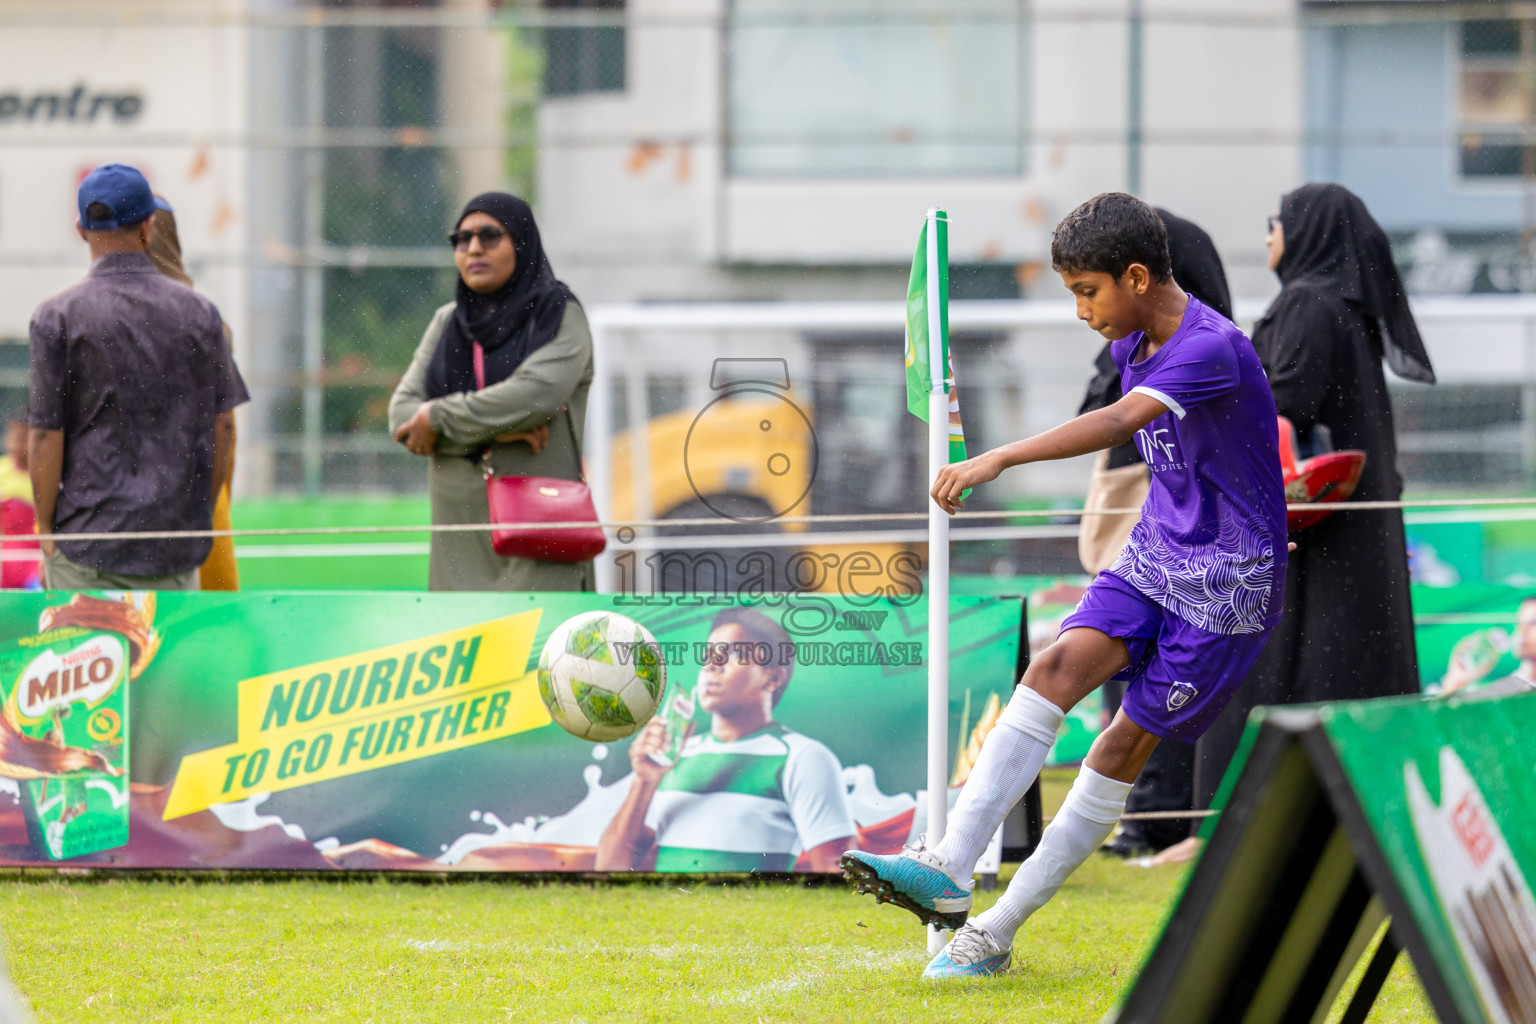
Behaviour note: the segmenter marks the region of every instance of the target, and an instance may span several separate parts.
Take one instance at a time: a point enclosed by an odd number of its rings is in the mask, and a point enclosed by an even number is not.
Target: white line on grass
[[[705,1000],[712,1005],[741,1005],[755,1002],[762,997],[783,994],[806,988],[826,980],[845,980],[849,970],[884,970],[928,962],[927,954],[920,951],[877,951],[822,944],[796,951],[803,957],[818,956],[826,962],[822,969],[797,972],[786,977],[739,989],[729,989],[713,993]],[[732,953],[738,956],[741,951],[738,946]]]
[[[510,941],[477,941],[434,939],[404,939],[402,944],[420,953],[485,952],[491,951],[514,954],[547,955],[554,952],[563,955],[619,955],[639,957],[670,958],[681,956],[697,957],[711,955],[726,957],[727,950],[693,943],[668,945],[605,945],[597,942],[561,945],[515,943]]]

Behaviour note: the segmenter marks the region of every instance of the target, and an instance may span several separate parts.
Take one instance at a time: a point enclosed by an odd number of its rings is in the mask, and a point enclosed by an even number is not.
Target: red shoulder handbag
[[[493,526],[508,523],[591,522],[591,527],[569,528],[545,528],[534,526],[491,530],[491,544],[497,555],[563,562],[589,561],[605,549],[607,540],[600,527],[592,496],[581,469],[581,454],[569,408],[563,411],[577,459],[579,479],[573,480],[544,477],[495,475],[491,466],[489,445],[482,451],[480,465],[485,480],[490,522]],[[484,352],[478,341],[473,347],[477,389],[484,389]]]

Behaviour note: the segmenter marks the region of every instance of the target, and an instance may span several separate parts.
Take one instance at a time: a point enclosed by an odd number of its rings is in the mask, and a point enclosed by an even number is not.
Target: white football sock
[[[975,864],[1008,813],[1035,780],[1054,741],[1065,713],[1031,688],[1017,686],[993,729],[985,737],[978,759],[964,785],[955,807],[949,813],[946,830],[935,852],[944,859],[948,873],[962,883],[971,877]]]
[[[976,925],[986,930],[1002,949],[1010,949],[1015,934],[1027,918],[1052,898],[1066,878],[1106,841],[1122,813],[1132,785],[1105,777],[1083,766],[1061,808],[1044,833],[1037,849],[1021,866],[999,902],[973,920]]]

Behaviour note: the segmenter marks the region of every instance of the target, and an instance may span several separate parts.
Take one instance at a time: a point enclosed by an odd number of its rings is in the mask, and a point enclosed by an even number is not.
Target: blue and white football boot
[[[875,894],[878,903],[893,903],[915,914],[925,925],[938,924],[953,931],[966,923],[972,903],[974,881],[958,882],[948,874],[942,859],[925,848],[924,838],[920,837],[916,845],[907,845],[899,855],[881,855],[855,851],[845,852],[840,862],[846,876],[856,884],[856,891]]]
[[[1011,950],[1000,950],[988,932],[968,922],[955,932],[948,944],[929,964],[921,976],[926,979],[938,979],[968,977],[988,977],[1004,973],[1011,965]]]

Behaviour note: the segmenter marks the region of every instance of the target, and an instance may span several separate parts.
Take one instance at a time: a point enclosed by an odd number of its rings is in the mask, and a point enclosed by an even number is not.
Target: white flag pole
[[[928,574],[928,632],[927,841],[929,850],[938,845],[946,829],[949,764],[947,740],[949,695],[948,676],[949,620],[949,516],[929,499]],[[939,210],[927,210],[925,296],[928,324],[930,384],[929,407],[929,478],[931,486],[949,456],[949,403],[942,331],[938,235]],[[944,943],[944,930],[936,926],[928,930],[929,953],[937,953]]]

